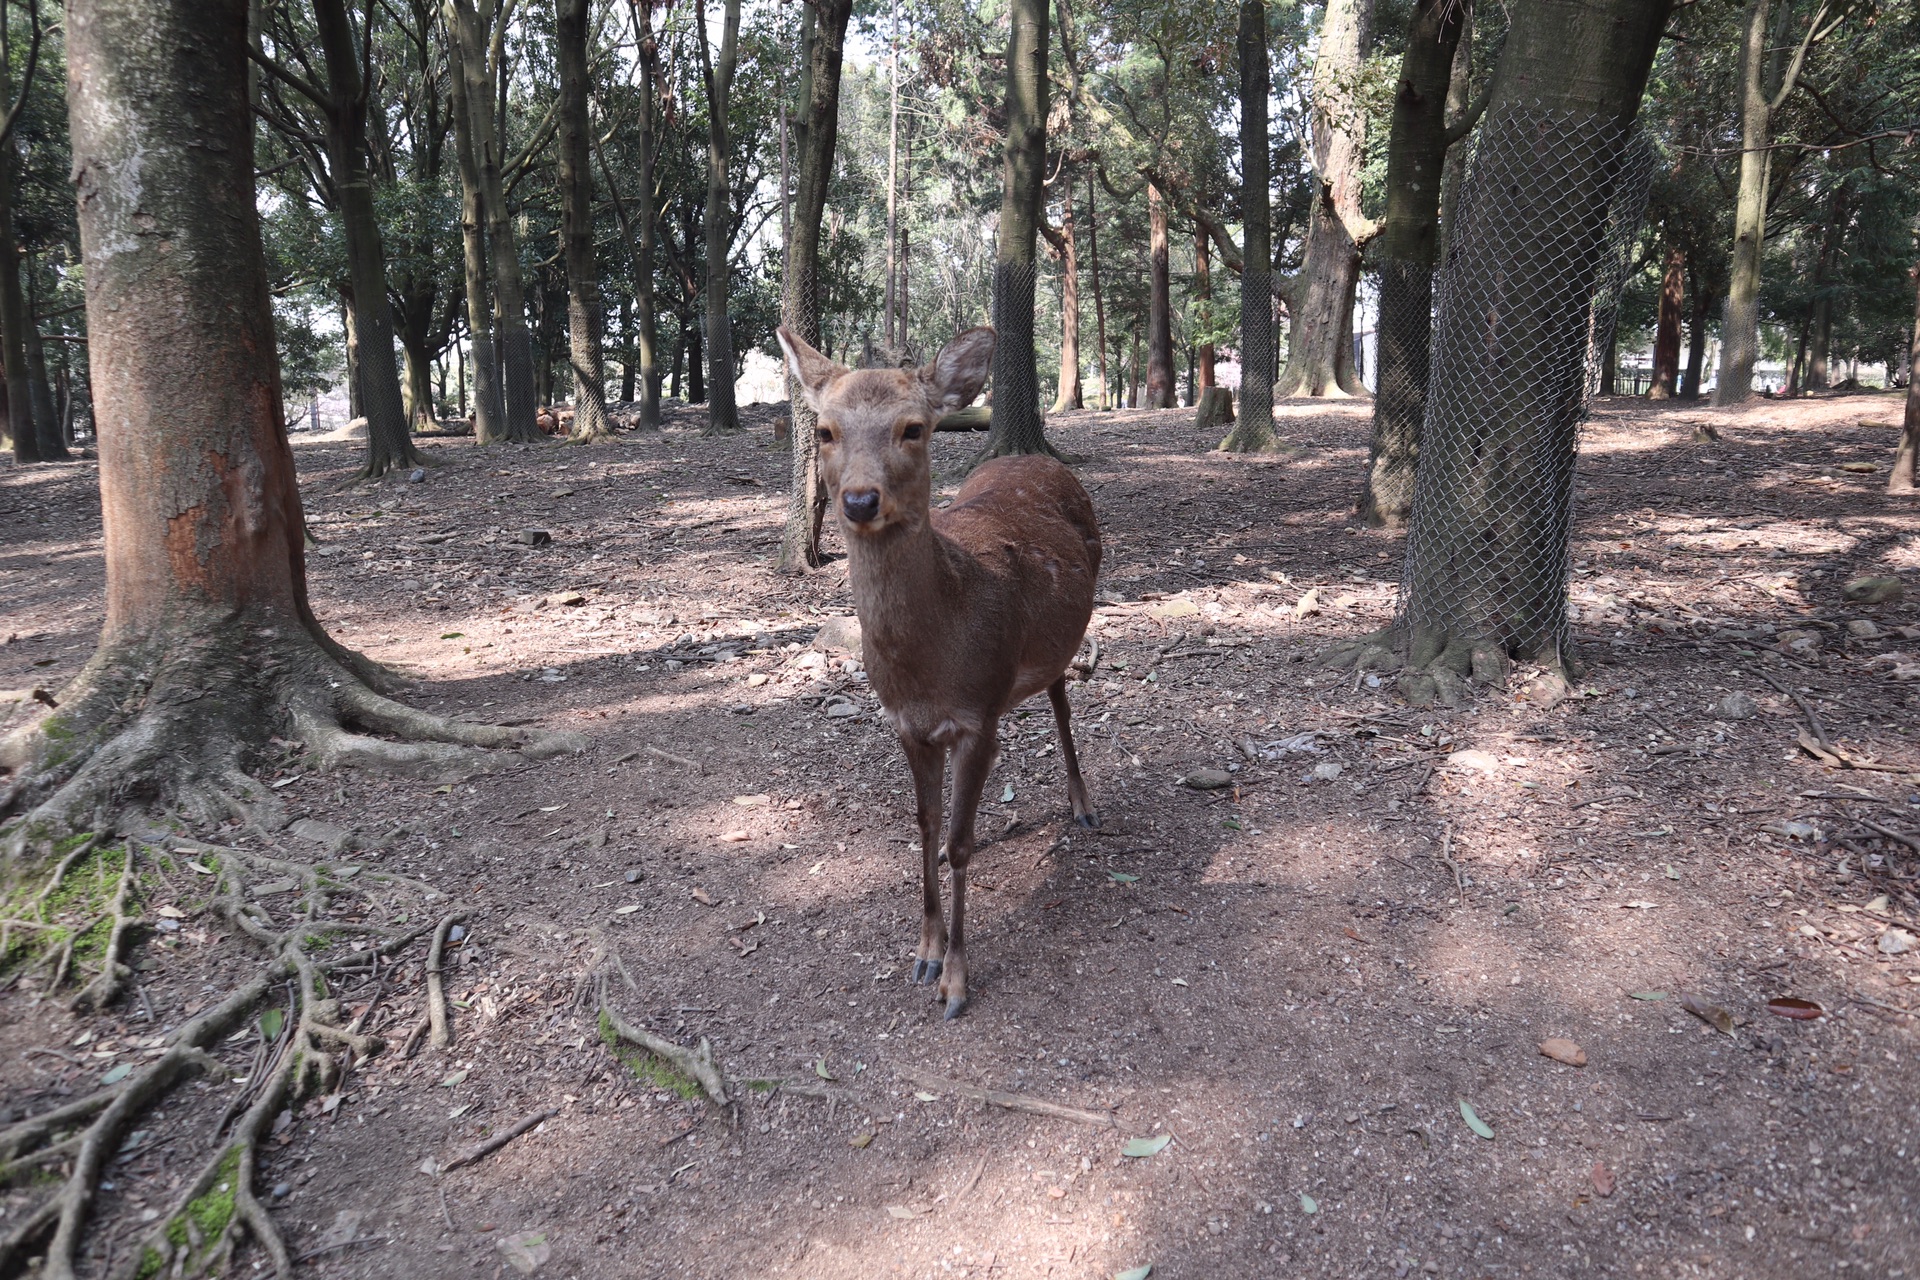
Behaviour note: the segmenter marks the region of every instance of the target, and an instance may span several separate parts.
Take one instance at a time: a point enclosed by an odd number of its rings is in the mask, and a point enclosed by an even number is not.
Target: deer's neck
[[[865,636],[875,642],[864,646],[881,655],[939,622],[960,599],[962,584],[952,547],[923,520],[917,528],[893,530],[890,536],[849,539],[850,580]]]

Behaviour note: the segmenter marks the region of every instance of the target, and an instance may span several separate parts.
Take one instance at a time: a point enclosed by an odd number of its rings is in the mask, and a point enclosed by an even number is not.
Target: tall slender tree
[[[1270,166],[1267,108],[1271,89],[1271,67],[1267,36],[1267,12],[1264,0],[1243,0],[1238,13],[1237,49],[1239,76],[1243,242],[1241,281],[1241,391],[1234,427],[1220,447],[1231,452],[1269,452],[1276,448],[1272,412],[1274,368],[1277,362],[1272,268]]]
[[[1909,272],[1916,289],[1915,319],[1908,352],[1908,381],[1904,412],[1903,429],[1888,487],[1890,493],[1904,494],[1920,491],[1920,414],[1920,263]]]
[[[729,115],[737,58],[741,9],[740,0],[723,0],[724,19],[718,53],[711,48],[704,0],[696,0],[698,42],[707,100],[708,132],[707,198],[705,212],[706,317],[709,411],[708,432],[731,432],[739,429],[735,390],[736,374],[730,302],[732,226],[727,215],[732,196],[729,169],[732,157]]]
[[[603,341],[604,307],[594,246],[593,186],[591,168],[590,78],[588,0],[557,0],[556,40],[560,87],[557,115],[559,169],[563,200],[563,236],[568,292],[568,331],[574,390],[574,418],[571,439],[576,442],[595,442],[612,436],[605,406]]]
[[[0,124],[0,361],[3,365],[7,416],[17,463],[58,460],[69,456],[59,433],[47,431],[34,412],[26,330],[33,324],[24,291],[16,230],[15,210],[19,167],[16,125],[34,83],[41,41],[38,0],[28,7],[29,43],[21,84],[16,94],[11,81],[11,8],[0,6],[0,108],[7,112]]]
[[[782,323],[813,347],[821,344],[822,231],[838,133],[842,61],[852,0],[824,0],[802,7],[802,73],[799,85],[800,111],[794,124],[798,161],[793,202],[793,230],[783,284]],[[792,480],[777,565],[780,572],[803,573],[821,565],[820,538],[828,497],[819,470],[817,424],[789,371],[786,379],[791,420]]]
[[[472,351],[473,407],[476,442],[484,446],[508,440],[490,300],[491,288],[486,242],[484,197],[469,93],[470,79],[464,68],[466,42],[454,34],[446,40],[449,65],[449,94],[455,134],[456,162],[461,188],[461,218],[465,308]],[[442,9],[442,25],[449,33],[456,33],[463,16],[455,0],[447,0]]]
[[[1822,26],[1829,8],[1823,1],[1809,17],[1797,41],[1792,36],[1795,15],[1792,0],[1749,0],[1743,25],[1740,61],[1739,117],[1742,149],[1734,215],[1734,238],[1731,273],[1722,328],[1722,349],[1714,396],[1715,405],[1737,404],[1751,398],[1754,365],[1758,358],[1760,290],[1773,157],[1773,117],[1795,88],[1811,45],[1833,28]]]
[[[1010,454],[1055,452],[1046,440],[1040,406],[1035,350],[1036,246],[1045,174],[1048,89],[1049,0],[1009,0],[1011,30],[1007,54],[1006,107],[1007,133],[1002,171],[1002,195],[993,279],[993,319],[999,336],[993,356],[991,429],[978,460]]]

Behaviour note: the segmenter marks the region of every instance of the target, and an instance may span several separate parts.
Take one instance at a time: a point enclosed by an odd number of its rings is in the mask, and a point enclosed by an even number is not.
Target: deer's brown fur
[[[1090,618],[1103,545],[1091,501],[1070,470],[1052,458],[1034,455],[995,459],[975,470],[946,509],[934,511],[928,446],[938,417],[973,400],[984,384],[994,342],[992,329],[963,333],[922,370],[846,370],[783,329],[779,333],[791,369],[819,420],[822,470],[845,536],[867,670],[913,772],[923,855],[923,923],[912,980],[935,981],[949,1018],[958,1014],[967,997],[964,924],[967,867],[973,852],[975,814],[998,748],[998,721],[1010,709],[1045,689],[1054,707],[1074,818],[1087,826],[1098,825],[1077,765],[1064,680]],[[952,929],[943,920],[937,866],[942,855],[952,870]],[[943,771],[952,753],[953,813],[941,838]]]

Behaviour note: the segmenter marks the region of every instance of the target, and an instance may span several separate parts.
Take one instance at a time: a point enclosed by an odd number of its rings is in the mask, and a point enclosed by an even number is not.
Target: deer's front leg
[[[974,849],[976,812],[989,773],[997,756],[997,736],[991,728],[987,733],[968,738],[954,748],[953,809],[947,834],[945,851],[952,874],[952,932],[948,943],[946,965],[935,994],[945,1001],[944,1018],[953,1019],[965,1008],[967,997],[965,941],[965,905],[967,870]]]
[[[945,749],[940,745],[903,738],[902,742],[913,774],[923,867],[923,922],[909,982],[916,984],[932,982],[940,977],[948,944],[941,903],[938,865]]]

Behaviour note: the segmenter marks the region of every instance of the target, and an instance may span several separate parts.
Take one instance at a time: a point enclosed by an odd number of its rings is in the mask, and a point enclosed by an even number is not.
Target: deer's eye
[[[916,440],[921,438],[924,429],[921,423],[912,423],[905,427],[902,434],[903,440]]]
[[[824,444],[833,442],[833,434],[831,430],[826,428],[821,428],[817,430],[817,438],[819,442]]]

